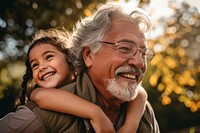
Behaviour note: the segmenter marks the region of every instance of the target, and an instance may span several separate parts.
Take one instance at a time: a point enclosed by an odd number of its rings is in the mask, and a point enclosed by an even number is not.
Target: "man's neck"
[[[102,109],[111,121],[112,123],[116,123],[118,120],[120,113],[120,104],[122,103],[118,102],[117,103],[112,101],[116,101],[116,98],[115,100],[113,99],[106,99],[99,93],[97,93],[97,98],[98,104]]]

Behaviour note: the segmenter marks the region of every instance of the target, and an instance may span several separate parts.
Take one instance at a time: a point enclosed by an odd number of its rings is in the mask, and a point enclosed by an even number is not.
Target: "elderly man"
[[[137,9],[130,13],[131,14],[126,14],[122,8],[118,5],[114,3],[107,3],[100,8],[93,16],[86,18],[82,20],[76,24],[76,29],[73,34],[73,39],[75,45],[75,51],[77,51],[77,64],[80,72],[84,72],[82,78],[80,75],[77,80],[84,81],[82,80],[87,79],[84,83],[88,86],[92,86],[96,91],[95,99],[98,104],[103,110],[115,126],[118,130],[123,124],[125,108],[124,109],[122,105],[126,102],[124,101],[129,101],[136,96],[138,90],[137,86],[139,85],[142,80],[146,70],[146,63],[152,59],[154,55],[152,51],[149,48],[148,50],[144,32],[148,31],[152,26],[150,17],[141,9]],[[156,133],[159,132],[159,128],[155,119],[153,111],[148,102],[146,108],[146,109],[143,117],[138,128],[138,132],[146,133],[152,132]]]
[[[124,124],[126,113],[126,102],[134,99],[138,93],[138,86],[142,80],[146,70],[146,63],[152,59],[154,55],[152,51],[147,48],[146,39],[144,33],[151,28],[151,19],[143,10],[139,9],[135,10],[129,14],[125,13],[123,9],[117,3],[107,3],[99,8],[94,15],[83,19],[77,23],[73,33],[73,42],[75,46],[73,50],[77,53],[76,63],[79,74],[75,82],[60,88],[69,91],[80,97],[98,105],[102,109],[113,124],[116,131]],[[70,115],[54,112],[43,110],[33,104],[32,105],[28,104],[27,106],[35,113],[35,117],[31,118],[38,127],[42,127],[37,125],[43,125],[41,132],[45,127],[46,132],[70,132],[75,133],[94,132],[92,127],[88,120],[78,117]],[[143,116],[140,122],[137,132],[140,133],[160,133],[159,128],[152,108],[148,102]],[[34,125],[30,124],[26,126],[26,131],[30,131],[32,132],[40,130],[33,127]],[[25,111],[29,112],[31,111],[27,110]],[[33,113],[28,113],[33,115]]]

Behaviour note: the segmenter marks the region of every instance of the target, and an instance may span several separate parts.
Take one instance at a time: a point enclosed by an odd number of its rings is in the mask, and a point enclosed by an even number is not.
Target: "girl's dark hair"
[[[38,45],[41,45],[45,43],[48,44],[50,44],[55,47],[66,56],[66,60],[69,64],[71,72],[72,70],[76,74],[74,65],[73,60],[76,57],[71,49],[72,45],[71,38],[71,36],[67,30],[63,29],[53,28],[54,29],[44,30],[40,30],[37,32],[34,35],[28,51],[27,54],[27,58],[25,63],[26,67],[26,71],[23,77],[22,86],[21,84],[22,89],[20,98],[20,102],[22,105],[26,103],[26,99],[30,100],[30,95],[32,91],[35,87],[37,87],[36,83],[33,82],[33,78],[32,71],[29,58],[29,54],[32,48]]]

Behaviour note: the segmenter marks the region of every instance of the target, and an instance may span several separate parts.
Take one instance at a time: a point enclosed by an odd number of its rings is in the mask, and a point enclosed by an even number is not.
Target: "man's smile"
[[[118,75],[122,77],[127,78],[134,80],[138,79],[136,78],[138,77],[134,74],[128,73],[118,73]]]

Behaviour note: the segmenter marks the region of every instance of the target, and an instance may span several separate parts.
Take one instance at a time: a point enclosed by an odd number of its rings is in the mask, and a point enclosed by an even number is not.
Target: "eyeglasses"
[[[137,52],[138,50],[141,53],[142,57],[145,62],[149,62],[153,59],[154,55],[155,55],[153,51],[147,48],[137,48],[137,47],[134,43],[130,42],[117,42],[117,43],[102,41],[97,41],[100,43],[110,44],[116,46],[117,48],[117,49],[122,56],[126,58],[129,58],[135,55]]]

